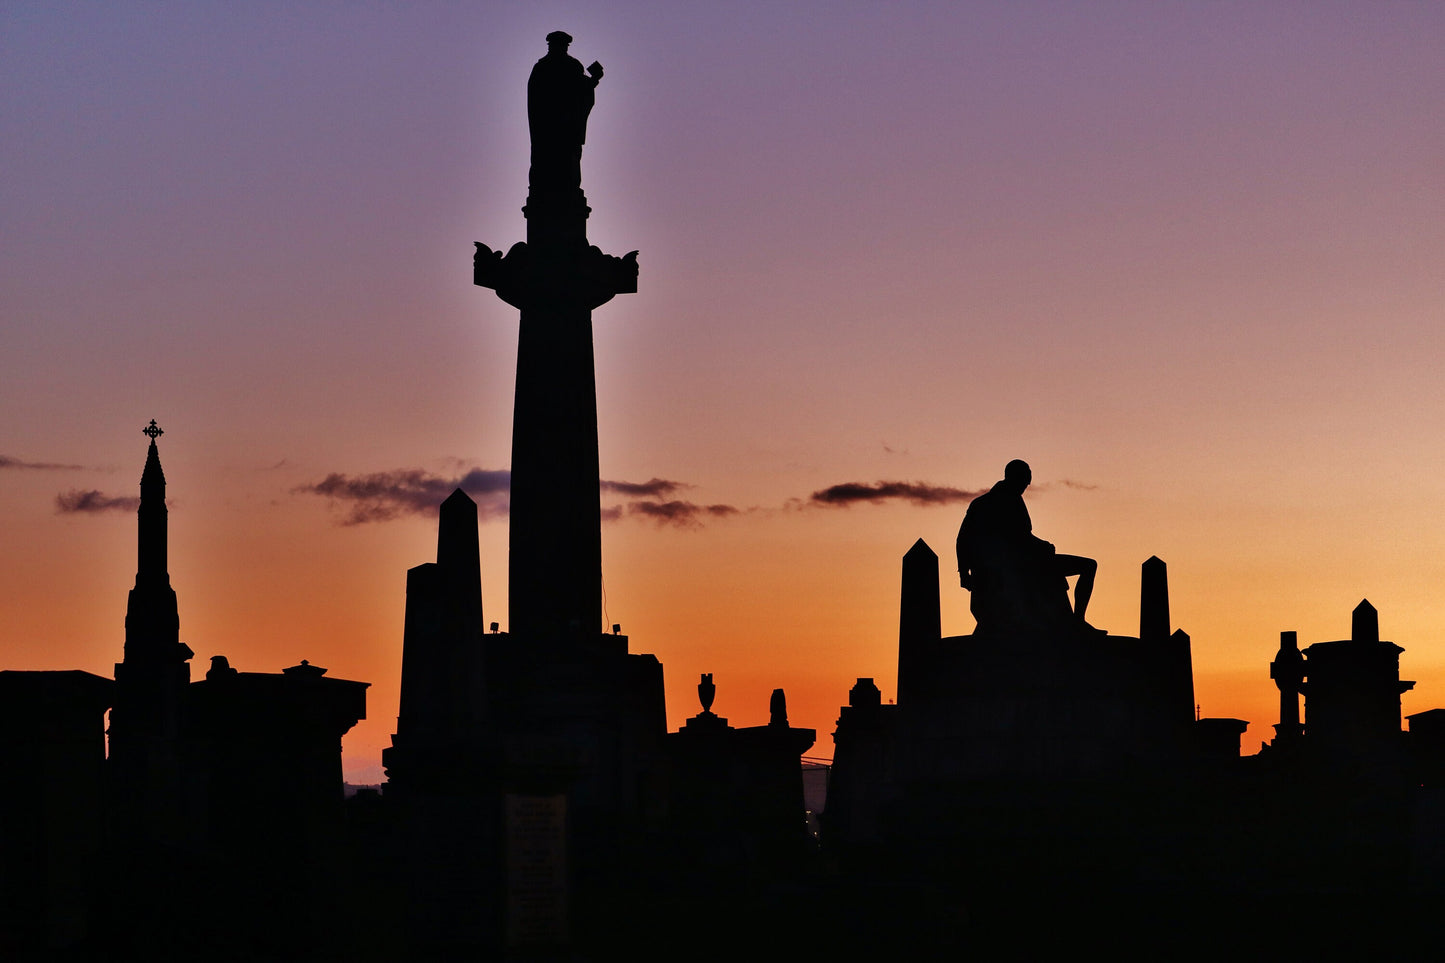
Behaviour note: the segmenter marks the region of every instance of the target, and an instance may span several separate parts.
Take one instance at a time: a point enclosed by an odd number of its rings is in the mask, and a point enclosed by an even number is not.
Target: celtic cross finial
[[[142,429],[142,433],[150,437],[153,444],[157,437],[164,433],[157,425],[155,419],[151,419],[149,426]]]

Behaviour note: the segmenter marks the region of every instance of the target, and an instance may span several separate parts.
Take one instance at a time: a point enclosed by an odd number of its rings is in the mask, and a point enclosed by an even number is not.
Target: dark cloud
[[[109,511],[122,511],[133,512],[139,508],[139,496],[111,496],[96,490],[83,490],[73,489],[56,495],[56,513],[63,514],[86,513],[97,513]]]
[[[460,487],[474,498],[508,494],[510,487],[510,470],[490,470],[473,468],[466,472],[453,487]]]
[[[406,516],[434,514],[441,502],[459,487],[477,501],[481,519],[505,517],[509,508],[510,471],[470,468],[457,475],[436,473],[421,469],[404,469],[355,475],[331,473],[318,482],[298,486],[293,492],[320,495],[345,508],[340,523],[347,526],[394,520]],[[735,513],[737,509],[724,505],[701,506],[686,502],[649,501],[690,486],[681,482],[657,478],[644,482],[604,480],[598,484],[601,492],[633,500],[627,504],[601,509],[600,518],[604,521],[615,521],[629,515],[639,515],[681,526],[699,525],[699,519]]]
[[[632,498],[659,497],[672,494],[683,488],[692,487],[680,482],[657,478],[653,478],[646,482],[640,483],[606,480],[600,481],[600,488],[602,492],[620,495]]]
[[[27,470],[62,471],[84,470],[84,466],[71,464],[36,462],[28,462],[5,455],[0,455],[0,470],[8,469]]]
[[[299,486],[292,492],[320,495],[345,509],[339,523],[347,526],[388,521],[407,516],[435,514],[438,506],[454,489],[461,488],[477,501],[482,520],[504,517],[509,511],[510,471],[467,468],[458,461],[455,466],[458,473],[437,473],[422,469],[404,469],[356,475],[330,473],[320,481]],[[706,521],[743,514],[739,508],[726,504],[702,504],[666,496],[694,486],[684,482],[654,477],[644,482],[600,480],[599,492],[621,499],[622,503],[600,508],[600,522],[613,522],[636,517],[679,528],[698,528]],[[812,493],[808,499],[788,499],[783,508],[794,510],[809,507],[844,507],[861,502],[877,504],[894,500],[927,507],[967,502],[987,489],[968,490],[919,482],[883,481],[841,483]],[[1054,484],[1089,490],[1097,486],[1066,480]],[[97,510],[86,507],[73,510]]]
[[[835,507],[845,507],[859,502],[880,503],[891,500],[899,500],[918,505],[939,505],[970,501],[987,489],[967,490],[915,482],[881,481],[874,483],[851,482],[838,484],[812,493],[808,504]]]
[[[293,492],[319,495],[346,506],[346,513],[340,523],[347,526],[392,520],[404,516],[434,514],[441,502],[456,489],[461,488],[477,501],[480,518],[485,519],[504,516],[508,510],[509,470],[471,469],[459,477],[438,475],[422,469],[399,469],[359,475],[331,473],[318,482],[298,486]]]
[[[736,507],[722,504],[705,505],[678,499],[665,497],[694,486],[683,482],[653,477],[650,481],[640,483],[606,480],[600,483],[602,493],[620,496],[628,500],[626,504],[603,509],[602,515],[603,521],[615,521],[625,517],[638,517],[652,520],[663,526],[669,525],[681,528],[698,528],[706,518],[719,518],[740,513]]]
[[[1054,483],[1071,489],[1091,491],[1100,488],[1097,484],[1086,483],[1068,479],[1064,479]]]
[[[638,515],[653,519],[660,524],[681,527],[700,527],[703,518],[708,516],[716,518],[739,514],[739,510],[733,506],[724,504],[703,505],[679,500],[662,502],[639,501],[626,506],[628,515]]]

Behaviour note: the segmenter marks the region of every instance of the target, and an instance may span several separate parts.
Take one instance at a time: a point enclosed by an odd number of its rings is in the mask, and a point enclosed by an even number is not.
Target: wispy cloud
[[[806,504],[829,507],[845,507],[862,502],[877,504],[889,501],[901,501],[917,505],[939,505],[970,501],[987,489],[967,490],[918,482],[880,481],[875,483],[853,482],[840,483],[812,493]]]
[[[12,469],[19,470],[64,471],[84,470],[84,466],[72,464],[41,462],[29,462],[6,455],[0,455],[0,470]]]
[[[132,512],[138,509],[140,500],[138,496],[114,496],[105,494],[97,490],[85,490],[73,489],[56,495],[55,501],[57,514],[92,514],[110,511],[121,511]]]

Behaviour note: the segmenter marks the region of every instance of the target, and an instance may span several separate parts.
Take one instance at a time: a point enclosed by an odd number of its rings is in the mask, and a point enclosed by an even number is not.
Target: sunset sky
[[[1432,2],[344,3],[6,3],[0,13],[0,668],[113,670],[135,567],[135,505],[149,419],[157,419],[170,499],[170,570],[196,679],[217,653],[244,671],[277,671],[305,657],[337,677],[370,681],[368,718],[345,738],[347,778],[380,782],[380,751],[395,728],[406,568],[435,558],[435,503],[467,475],[481,508],[485,618],[506,624],[506,497],[518,313],[471,281],[472,241],[503,249],[525,236],[527,75],[555,28],[574,35],[573,55],[605,66],[582,163],[592,242],[613,255],[639,249],[640,289],[594,312],[602,478],[651,485],[650,494],[603,493],[605,615],[665,665],[670,726],[697,712],[698,673],[715,673],[718,713],[743,726],[765,723],[771,689],[786,688],[792,724],[819,730],[812,754],[830,756],[836,710],[859,675],[895,695],[899,559],[919,536],[940,553],[945,634],[972,631],[952,545],[969,494],[989,487],[1012,457],[1030,461],[1035,533],[1101,565],[1090,620],[1121,635],[1138,632],[1139,563],[1155,553],[1169,564],[1173,625],[1191,634],[1203,714],[1250,719],[1249,753],[1279,720],[1268,665],[1284,629],[1308,643],[1345,637],[1360,598],[1377,605],[1383,636],[1404,646],[1405,713],[1445,705],[1445,8]],[[815,497],[833,485],[906,482],[868,500]]]

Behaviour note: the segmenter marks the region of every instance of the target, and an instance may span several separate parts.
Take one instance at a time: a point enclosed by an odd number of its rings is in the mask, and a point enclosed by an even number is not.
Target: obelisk
[[[521,313],[514,411],[510,501],[509,628],[513,635],[551,638],[592,636],[601,632],[601,556],[597,414],[591,311],[618,294],[636,292],[637,252],[614,258],[587,244],[586,223],[590,211],[580,185],[580,162],[587,121],[603,68],[595,62],[586,69],[566,52],[572,38],[561,31],[547,35],[548,53],[535,65],[528,83],[528,110],[531,144],[526,242],[515,243],[505,256],[478,242],[474,265],[474,283],[491,289]]]

